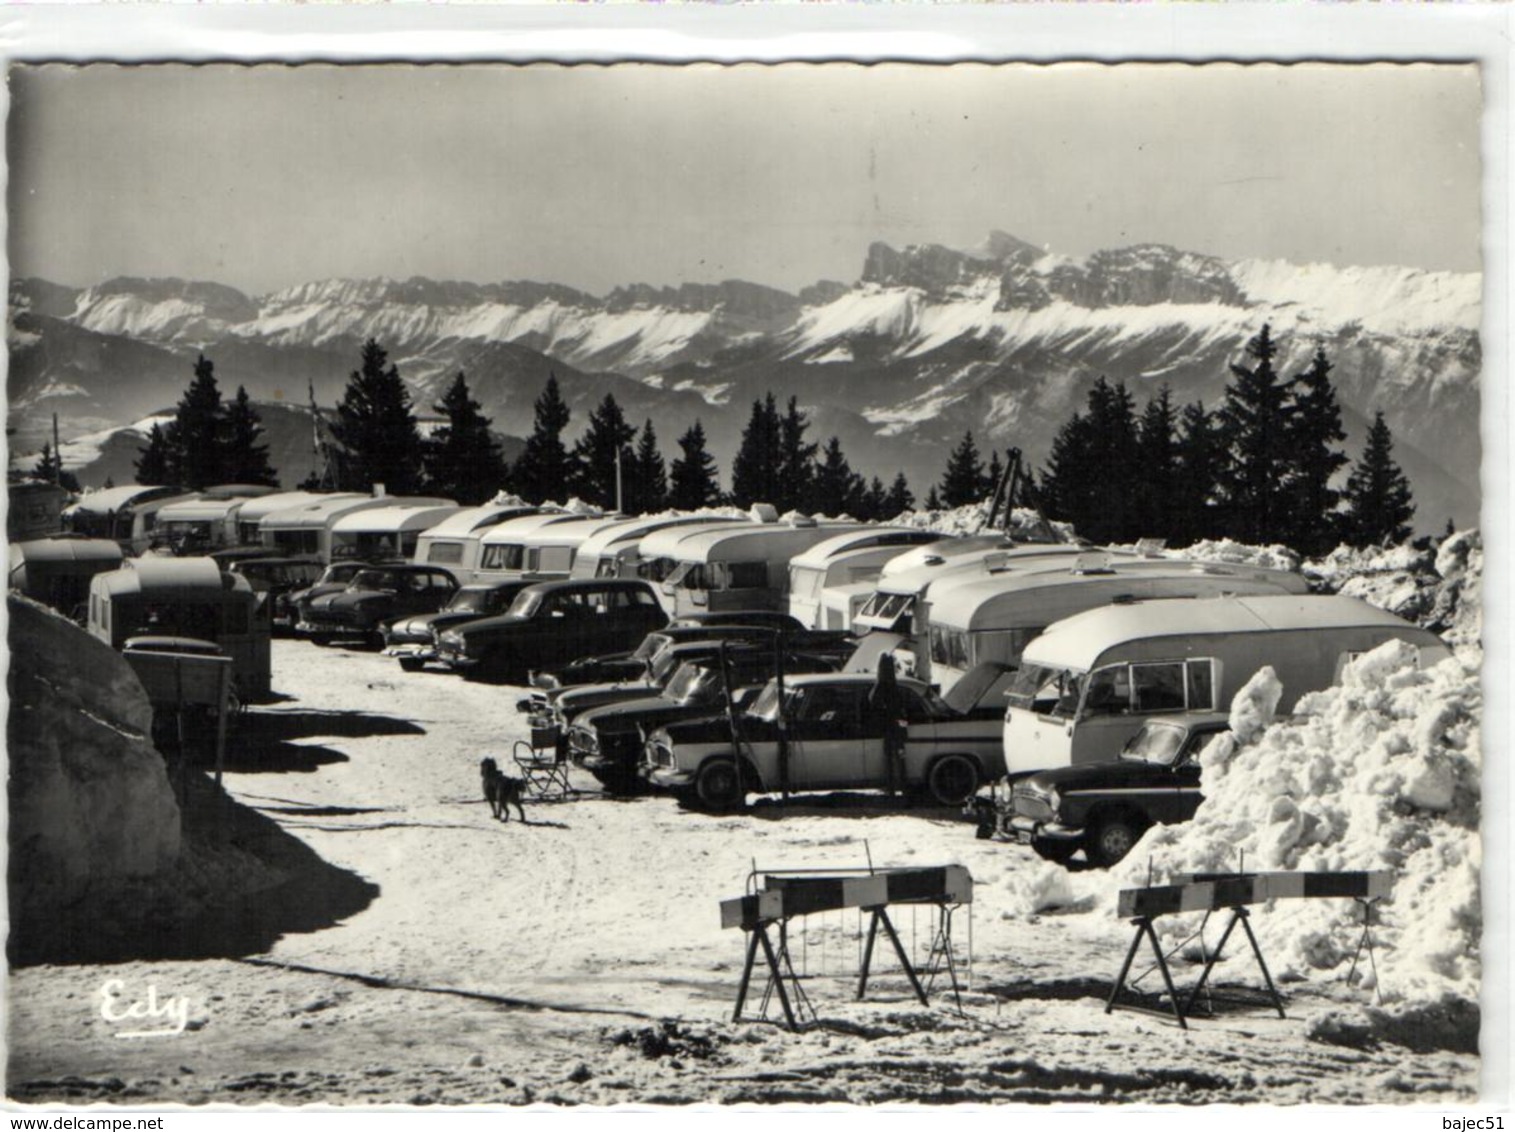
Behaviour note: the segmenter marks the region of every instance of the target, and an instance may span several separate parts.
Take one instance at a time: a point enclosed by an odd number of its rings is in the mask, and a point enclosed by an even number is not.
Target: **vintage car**
[[[376,642],[382,642],[382,627],[388,622],[403,616],[438,611],[459,588],[455,577],[442,567],[408,565],[368,566],[359,571],[344,590],[320,596],[301,604],[301,618],[295,630],[318,644],[325,644],[337,637],[357,637]]]
[[[769,683],[744,712],[731,720],[719,717],[671,724],[650,735],[643,768],[650,784],[673,791],[705,808],[727,809],[739,806],[748,792],[880,789],[891,784],[885,744],[888,721],[877,707],[876,676],[857,672],[804,676]],[[927,686],[910,678],[897,680],[898,714],[904,724],[902,786],[942,805],[962,805],[984,781],[1004,775],[1003,749],[992,733],[1001,715],[1002,691],[1009,673],[1002,665],[985,665],[964,677],[945,700]],[[781,734],[788,749],[787,783],[782,780]]]
[[[323,575],[323,567],[318,559],[278,557],[264,551],[264,556],[234,559],[225,567],[228,571],[245,577],[256,594],[260,603],[269,606],[274,632],[293,633],[295,618],[288,599],[290,595],[315,584]]]
[[[802,628],[791,618],[768,611],[750,611],[750,613],[724,613],[698,618],[682,617],[647,635],[634,651],[579,658],[559,667],[532,671],[530,681],[533,686],[546,689],[645,677],[648,663],[657,651],[672,642],[726,639],[773,639],[777,633],[800,633]]]
[[[441,632],[467,622],[504,613],[529,582],[519,581],[468,584],[457,590],[440,611],[399,618],[385,628],[386,655],[398,658],[400,666],[404,671],[418,671],[437,656],[437,641]]]
[[[587,769],[612,793],[636,792],[643,784],[640,768],[646,736],[675,721],[724,714],[727,705],[726,688],[729,679],[733,704],[741,708],[775,676],[776,658],[773,650],[740,644],[727,648],[724,664],[717,650],[683,660],[663,689],[581,710],[565,721],[554,718],[554,724],[563,727],[568,755]],[[784,657],[785,672],[792,675],[836,671],[844,657],[791,650]]]
[[[550,665],[596,652],[629,648],[668,620],[650,584],[634,579],[586,579],[539,582],[522,589],[506,614],[473,621],[444,631],[438,636],[437,662],[472,679],[521,682],[530,668],[540,664]]]
[[[1147,829],[1156,824],[1173,824],[1191,820],[1201,800],[1198,754],[1213,738],[1229,730],[1228,715],[1220,712],[1195,712],[1153,717],[1125,744],[1117,759],[1049,770],[983,790],[967,809],[977,818],[979,836],[1011,839],[1030,846],[1045,859],[1065,863],[1081,848],[1092,865],[1110,867],[1125,857]]]
[[[273,614],[276,618],[283,616],[291,629],[302,619],[306,608],[317,598],[345,590],[355,576],[369,564],[357,561],[346,561],[328,564],[314,583],[303,589],[296,589],[276,600]]]

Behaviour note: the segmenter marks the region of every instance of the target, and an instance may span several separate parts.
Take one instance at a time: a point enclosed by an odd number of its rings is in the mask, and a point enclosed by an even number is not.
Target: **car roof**
[[[1185,727],[1191,730],[1216,728],[1229,729],[1230,717],[1228,712],[1185,712],[1151,716],[1144,721],[1147,724],[1169,724]]]
[[[634,589],[652,592],[651,586],[645,581],[638,579],[560,579],[534,583],[526,588],[530,593],[550,593],[591,589]]]
[[[801,674],[790,678],[786,676],[786,683],[796,687],[805,687],[824,684],[829,685],[859,685],[872,686],[878,681],[874,673],[837,672],[830,673]],[[907,687],[923,695],[930,690],[924,682],[908,677],[897,677],[896,682],[900,687]]]

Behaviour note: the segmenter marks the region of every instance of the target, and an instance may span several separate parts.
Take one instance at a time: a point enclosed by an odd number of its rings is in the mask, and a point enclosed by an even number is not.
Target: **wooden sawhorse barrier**
[[[921,1005],[928,1005],[928,990],[944,962],[956,997],[960,993],[951,938],[951,914],[959,905],[972,903],[972,878],[964,866],[947,866],[869,870],[792,870],[764,873],[749,876],[750,894],[721,902],[722,928],[741,928],[748,936],[744,965],[732,1019],[741,1021],[760,950],[769,970],[759,1015],[765,1015],[771,994],[776,993],[789,1030],[815,1020],[815,1012],[804,992],[789,957],[788,922],[795,917],[856,907],[871,915],[856,997],[861,1000],[866,992],[877,934],[882,927]],[[940,927],[933,940],[926,986],[922,982],[887,912],[890,903],[936,904],[941,912]],[[769,932],[777,927],[777,946]]]
[[[1280,1018],[1285,1017],[1284,1007],[1250,923],[1247,906],[1281,898],[1351,898],[1364,908],[1364,931],[1359,940],[1349,980],[1365,947],[1376,974],[1371,927],[1373,906],[1392,892],[1392,871],[1367,872],[1285,872],[1180,874],[1171,884],[1123,890],[1119,893],[1118,913],[1130,919],[1136,931],[1106,1005],[1105,1014],[1117,1008],[1138,1009],[1117,1002],[1143,938],[1148,940],[1166,988],[1172,1014],[1181,1028],[1187,1029],[1187,1021],[1237,923],[1242,926],[1267,988],[1267,992]],[[1217,947],[1207,956],[1199,980],[1181,1002],[1152,922],[1162,915],[1202,911],[1206,917],[1217,910],[1232,913]]]

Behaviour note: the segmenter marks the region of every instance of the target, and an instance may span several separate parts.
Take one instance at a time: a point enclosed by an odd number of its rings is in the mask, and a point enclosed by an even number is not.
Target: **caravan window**
[[[1132,665],[1131,681],[1134,697],[1134,710],[1142,712],[1177,710],[1183,710],[1186,705],[1185,680],[1185,666],[1183,662]]]
[[[1215,710],[1214,695],[1213,663],[1210,659],[1188,660],[1186,667],[1187,677],[1188,707],[1191,710]]]
[[[726,589],[762,589],[768,587],[768,569],[766,561],[757,561],[753,562],[736,562],[728,564],[728,583]]]
[[[1006,694],[1010,708],[1022,708],[1042,714],[1073,715],[1081,689],[1081,681],[1070,672],[1029,663],[1018,670]]]
[[[970,645],[967,632],[962,630],[952,630],[933,624],[929,629],[930,647],[930,655],[933,663],[964,669],[970,667]]]
[[[496,544],[485,547],[481,565],[482,570],[505,570],[518,571],[522,568],[524,549],[521,544]]]
[[[619,559],[614,555],[601,556],[596,564],[595,578],[613,578],[618,576]]]
[[[453,541],[438,541],[430,543],[426,559],[427,563],[433,563],[445,565],[461,564],[463,556],[463,543]]]

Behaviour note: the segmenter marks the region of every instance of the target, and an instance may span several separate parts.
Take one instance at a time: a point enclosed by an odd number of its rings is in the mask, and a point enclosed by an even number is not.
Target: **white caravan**
[[[457,504],[449,502],[430,504],[395,501],[393,506],[367,509],[343,515],[332,526],[332,560],[351,559],[370,560],[413,557],[421,534],[462,510]]]
[[[1393,639],[1416,645],[1423,668],[1451,656],[1451,651],[1437,635],[1359,600],[1339,595],[1271,595],[1143,601],[1104,606],[1055,622],[1026,647],[1009,693],[1004,730],[1006,761],[1012,775],[1114,758],[1150,716],[1177,712],[1225,710],[1239,690],[1265,665],[1272,667],[1283,685],[1282,707],[1289,708],[1301,695],[1333,685],[1347,662]]]
[[[674,550],[678,565],[662,584],[665,605],[674,617],[703,611],[781,609],[787,605],[790,561],[797,555],[845,531],[862,529],[865,524],[823,523],[801,518],[786,522],[744,524],[735,528],[718,525],[696,532],[679,541]]]
[[[545,533],[549,528],[569,526],[579,527],[586,522],[586,516],[566,511],[523,515],[508,519],[486,530],[481,537],[478,563],[470,580],[481,583],[535,577],[534,567],[528,564],[528,551],[536,551],[532,558],[538,567],[544,561],[543,548],[552,545],[552,537],[536,538],[538,532]],[[566,577],[571,560],[570,554],[560,571],[553,570],[537,580]],[[583,537],[559,536],[561,542],[576,548]],[[549,552],[545,557],[551,565],[557,556]],[[608,521],[601,518],[595,521],[602,523]]]
[[[236,517],[237,535],[237,546],[255,547],[263,544],[261,528],[262,520],[269,515],[326,499],[339,497],[361,499],[370,497],[361,493],[323,493],[303,491],[277,492],[248,501],[239,510]]]
[[[261,543],[288,556],[315,556],[329,564],[333,559],[334,527],[343,517],[366,510],[413,505],[454,506],[449,500],[427,497],[344,494],[317,497],[313,501],[265,515],[260,522]]]
[[[61,515],[64,531],[89,537],[114,539],[126,555],[137,555],[147,550],[154,540],[157,514],[170,503],[200,498],[197,493],[187,493],[176,487],[133,484],[86,493],[75,503],[63,510]]]
[[[416,542],[413,559],[416,564],[440,566],[451,571],[460,582],[468,581],[478,566],[485,534],[497,525],[510,519],[547,513],[550,509],[519,503],[506,504],[486,504],[461,510],[422,532]]]
[[[1309,586],[1303,575],[1283,570],[1165,558],[1116,557],[1098,551],[1077,556],[1072,562],[1050,557],[1011,572],[961,573],[938,583],[916,606],[914,632],[924,649],[929,681],[945,692],[972,666],[990,661],[1013,666],[1019,663],[1023,649],[1049,625],[1077,613],[1118,602],[1167,598],[1217,597],[1226,594],[1304,594]],[[912,643],[910,653],[919,673],[918,652]]]
[[[585,539],[579,548],[570,571],[571,578],[588,578],[645,577],[643,570],[647,565],[641,550],[649,536],[661,531],[689,531],[714,524],[730,524],[730,517],[705,514],[664,514],[617,521],[600,529]]]
[[[941,535],[917,528],[881,526],[845,532],[815,545],[791,559],[788,611],[807,628],[834,630],[851,629],[854,616],[871,595],[885,565],[910,548],[941,542]]]

